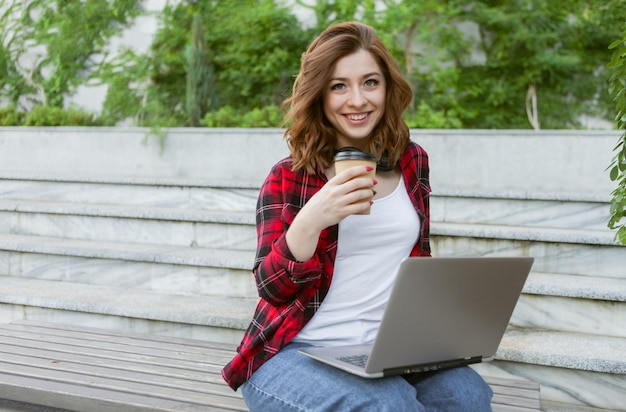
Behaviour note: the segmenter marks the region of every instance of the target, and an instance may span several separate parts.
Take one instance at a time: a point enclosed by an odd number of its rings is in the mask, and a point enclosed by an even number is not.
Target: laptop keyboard
[[[338,359],[341,361],[354,365],[358,367],[365,367],[366,364],[369,356],[368,354],[363,354],[361,355],[354,355],[339,357]]]

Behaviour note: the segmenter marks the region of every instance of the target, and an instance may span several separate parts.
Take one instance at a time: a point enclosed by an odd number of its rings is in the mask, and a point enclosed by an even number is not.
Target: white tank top
[[[313,317],[293,340],[321,346],[335,346],[349,344],[360,344],[373,342],[401,260],[409,255],[419,236],[420,222],[404,186],[403,178],[394,191],[389,195],[374,201],[370,215],[350,215],[339,223],[338,247],[333,276],[329,292]]]

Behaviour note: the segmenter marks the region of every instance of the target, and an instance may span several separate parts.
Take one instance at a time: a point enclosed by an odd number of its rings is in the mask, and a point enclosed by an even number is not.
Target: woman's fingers
[[[341,184],[351,180],[359,176],[367,174],[372,172],[373,168],[370,166],[355,166],[347,169],[341,172],[335,176],[332,180],[336,180],[338,184]]]
[[[337,223],[349,215],[354,214],[362,213],[368,210],[373,197],[375,180],[365,174],[372,172],[370,168],[363,166],[355,166],[344,171],[330,179],[319,192],[314,195],[307,203],[304,207],[306,216],[308,221],[315,226],[320,225],[323,227],[327,227]]]

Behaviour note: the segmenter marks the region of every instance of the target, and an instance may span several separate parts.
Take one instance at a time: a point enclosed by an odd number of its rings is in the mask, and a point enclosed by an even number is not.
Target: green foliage
[[[29,112],[20,111],[15,106],[11,105],[0,109],[0,126],[98,126],[102,125],[102,121],[94,114],[81,109],[73,108],[65,109],[53,106],[47,106],[41,105],[33,107]]]
[[[609,83],[609,93],[615,102],[616,110],[616,114],[615,119],[617,128],[623,132],[619,139],[614,149],[615,155],[609,167],[611,180],[617,183],[617,188],[613,191],[608,226],[612,229],[617,229],[616,238],[619,242],[626,245],[626,201],[626,24],[621,38],[610,45],[608,49],[614,49],[611,60],[607,67],[612,70]]]
[[[266,106],[262,108],[256,108],[244,114],[242,120],[242,124],[238,127],[253,127],[257,128],[270,127],[279,127],[282,125],[283,117],[283,113],[279,106]]]
[[[276,127],[280,127],[283,119],[283,113],[278,106],[266,106],[262,108],[256,108],[250,111],[244,112],[240,112],[230,106],[222,106],[219,110],[207,113],[203,120],[200,123],[201,126],[210,127],[244,127],[253,128]]]
[[[23,126],[97,126],[101,125],[95,115],[84,110],[71,108],[65,109],[54,106],[41,105],[35,107],[26,114],[23,121]]]
[[[402,55],[398,57],[414,87],[416,105],[423,101],[434,110],[455,113],[464,128],[529,128],[531,114],[535,114],[542,128],[578,128],[580,114],[607,116],[609,104],[604,88],[608,76],[602,62],[608,61],[606,46],[616,35],[615,29],[626,14],[626,2],[619,0],[572,0],[564,3],[539,0],[425,0],[417,2],[408,0],[382,0],[387,8],[378,21],[378,29],[398,39]],[[534,112],[533,99],[539,108]]]
[[[186,91],[186,109],[189,120],[190,126],[199,126],[200,120],[208,111],[217,108],[217,100],[215,82],[215,69],[212,63],[210,54],[205,43],[204,31],[200,15],[196,14],[193,19],[192,30],[192,37],[191,42],[186,45],[184,56],[185,67],[187,76]]]
[[[462,119],[466,128],[528,128],[531,109],[527,103],[527,99],[536,98],[538,103],[537,116],[542,129],[578,127],[578,118],[581,113],[589,111],[590,103],[602,92],[606,78],[601,62],[607,60],[607,53],[591,52],[602,44],[606,45],[612,38],[608,29],[601,30],[596,43],[591,44],[581,37],[580,32],[590,29],[591,22],[583,16],[597,14],[597,8],[607,0],[594,1],[547,2],[542,0],[527,0],[523,3],[501,0],[497,1],[473,1],[473,7],[465,9],[462,18],[478,24],[479,41],[474,52],[484,56],[484,64],[478,64],[460,59],[463,74],[457,83],[460,105],[475,108],[476,113]]]
[[[15,106],[11,106],[0,108],[0,126],[18,126],[22,125],[24,114],[16,109]]]
[[[114,0],[103,2],[93,2],[54,0],[0,0],[0,10],[5,10],[0,23],[0,34],[4,46],[0,53],[1,72],[7,73],[11,88],[0,87],[0,97],[5,97],[14,105],[29,103],[63,107],[64,99],[67,94],[73,92],[78,85],[83,84],[93,77],[97,77],[99,68],[104,60],[108,58],[107,46],[110,38],[121,31],[140,11],[141,0]]]
[[[140,56],[129,50],[125,50],[112,61],[103,65],[100,75],[100,82],[108,86],[102,109],[101,117],[106,125],[115,125],[118,121],[133,117],[136,124],[142,124],[142,108],[147,100],[148,89],[147,84],[147,76],[151,62],[148,56]],[[164,114],[169,115],[169,111],[163,110]]]
[[[25,82],[17,67],[17,58],[22,50],[20,32],[22,29],[19,23],[18,15],[22,6],[21,2],[0,0],[0,97],[6,99],[9,103],[9,105],[16,106]]]
[[[79,85],[107,85],[107,93],[100,118],[103,124],[112,125],[130,118],[139,126],[158,127],[193,125],[236,122],[236,126],[243,126],[243,119],[256,114],[249,122],[260,125],[274,118],[257,109],[278,106],[289,93],[303,51],[316,34],[335,21],[357,19],[372,25],[391,50],[414,89],[415,100],[405,115],[412,127],[529,128],[532,113],[542,128],[578,128],[580,114],[607,116],[612,110],[612,101],[604,89],[609,75],[603,63],[610,59],[606,45],[616,38],[626,12],[625,0],[571,0],[565,3],[536,0],[294,0],[298,5],[309,8],[316,20],[305,29],[282,0],[183,0],[167,2],[149,52],[142,56],[126,48],[111,56],[106,43],[140,13],[141,0],[110,0],[103,2],[48,0],[0,0],[0,104],[10,104],[21,110],[34,105],[62,106]],[[239,115],[225,119],[230,107]]]
[[[189,71],[181,51],[190,44],[193,16],[200,16],[205,32],[205,48],[209,52],[214,75],[211,98],[214,105],[216,101],[222,106],[236,107],[238,111],[244,113],[259,107],[279,105],[289,92],[293,78],[299,67],[299,57],[310,39],[294,15],[285,7],[272,0],[237,0],[197,2],[184,0],[172,5],[168,5],[162,13],[162,26],[155,36],[151,50],[150,65],[143,109],[146,119],[159,117],[158,110],[166,108],[178,118],[187,117],[179,115],[187,107],[186,98],[180,91],[186,89]]]
[[[392,34],[394,38],[398,38],[400,47],[392,50],[399,54],[396,59],[404,66],[405,74],[412,85],[414,93],[414,106],[408,109],[408,116],[410,127],[442,127],[446,128],[462,126],[460,122],[461,117],[470,118],[473,110],[460,104],[457,88],[462,68],[456,63],[469,54],[469,41],[464,38],[458,23],[462,9],[451,1],[425,0],[420,2],[406,1],[386,1],[387,11],[380,19],[379,30]]]
[[[315,17],[315,26],[314,33],[321,33],[329,24],[339,21],[343,21],[358,20],[368,24],[375,24],[377,19],[376,0],[319,0],[315,1],[295,0],[295,3],[312,11]]]
[[[429,106],[426,102],[422,101],[416,109],[405,114],[404,118],[409,128],[447,129],[453,129],[460,128],[461,122],[456,113],[452,111],[445,112],[447,111],[436,110]]]

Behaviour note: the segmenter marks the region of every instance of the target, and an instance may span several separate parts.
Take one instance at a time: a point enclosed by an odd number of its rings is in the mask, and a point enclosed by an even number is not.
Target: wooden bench
[[[248,411],[239,393],[227,387],[220,375],[221,368],[232,356],[235,347],[226,344],[145,334],[132,334],[103,329],[27,321],[17,321],[10,324],[0,324],[0,398],[20,402],[81,412],[190,411]],[[485,378],[494,390],[493,408],[495,412],[513,411],[540,411],[539,385],[532,382],[505,379]]]

